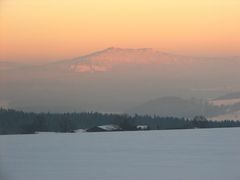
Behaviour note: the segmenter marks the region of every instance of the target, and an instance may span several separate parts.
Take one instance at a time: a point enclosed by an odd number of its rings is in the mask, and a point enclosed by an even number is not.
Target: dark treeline
[[[240,127],[240,121],[224,121],[220,122],[214,121],[208,121],[203,117],[197,117],[192,120],[188,120],[183,118],[166,117],[152,116],[141,116],[137,115],[133,116],[114,114],[105,114],[93,112],[73,113],[65,113],[61,114],[51,113],[30,113],[8,109],[0,109],[0,134],[31,134],[37,132],[72,132],[77,129],[84,129],[91,128],[97,126],[109,124],[125,125],[126,128],[129,124],[129,128],[130,127],[138,125],[147,125],[149,129],[153,130],[170,129],[179,129],[202,128],[208,128],[231,127]]]

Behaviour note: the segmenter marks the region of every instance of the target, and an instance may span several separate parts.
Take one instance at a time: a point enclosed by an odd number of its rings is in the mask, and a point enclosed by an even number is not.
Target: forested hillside
[[[45,131],[50,132],[72,132],[77,129],[85,129],[97,126],[109,124],[113,124],[124,125],[124,127],[142,125],[147,125],[150,130],[171,129],[179,129],[202,128],[232,127],[240,127],[240,121],[224,121],[220,122],[214,121],[207,121],[203,116],[196,117],[192,120],[181,118],[168,117],[150,116],[141,116],[137,115],[131,116],[124,114],[121,115],[117,114],[105,114],[94,112],[72,113],[55,114],[51,113],[30,113],[8,109],[0,109],[0,134],[29,134],[37,132]],[[125,130],[130,130],[126,128]]]

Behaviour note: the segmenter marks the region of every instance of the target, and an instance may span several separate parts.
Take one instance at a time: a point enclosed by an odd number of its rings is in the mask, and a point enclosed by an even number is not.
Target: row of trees
[[[127,124],[131,126],[142,125],[147,125],[151,130],[170,129],[179,129],[202,128],[207,128],[230,127],[240,127],[240,121],[223,121],[219,122],[215,121],[208,121],[203,117],[197,117],[192,120],[181,118],[168,117],[150,116],[140,116],[138,115],[130,116],[123,114],[122,115],[116,114],[106,114],[93,112],[73,113],[30,113],[8,109],[0,109],[0,134],[29,134],[37,132],[45,131],[52,132],[72,132],[77,129],[85,129],[107,124]]]

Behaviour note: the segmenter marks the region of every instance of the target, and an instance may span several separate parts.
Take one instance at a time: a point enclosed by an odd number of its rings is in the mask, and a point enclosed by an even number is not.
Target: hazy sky
[[[240,0],[0,0],[0,60],[13,60],[17,61],[24,60],[54,60],[74,57],[111,46],[131,48],[136,48],[149,47],[165,51],[175,52],[189,54],[209,54],[240,55]]]

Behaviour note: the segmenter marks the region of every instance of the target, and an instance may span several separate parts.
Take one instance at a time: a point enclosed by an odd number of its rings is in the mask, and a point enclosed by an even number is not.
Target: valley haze
[[[208,103],[212,105],[217,106],[212,100],[226,94],[240,91],[240,74],[239,70],[240,64],[240,58],[236,56],[232,57],[200,57],[179,55],[160,51],[149,48],[136,49],[112,47],[83,56],[71,59],[40,65],[29,65],[17,63],[12,63],[2,62],[0,71],[1,75],[0,83],[1,87],[0,98],[0,106],[28,111],[41,112],[56,112],[93,111],[119,113],[138,113],[145,112],[152,115],[157,113],[158,109],[154,112],[148,111],[147,107],[140,112],[137,108],[150,101],[167,99],[167,97],[176,97],[177,101],[186,102],[192,102],[193,98],[201,104]],[[192,115],[181,113],[173,113],[172,116],[191,117]],[[170,102],[166,101],[165,105],[170,104],[168,108],[175,106],[171,102],[174,98],[169,98]],[[199,115],[203,113],[202,106],[194,115]],[[159,112],[158,115],[169,116],[168,112]],[[180,107],[176,106],[174,110],[177,112]],[[239,104],[238,100],[233,104]]]

